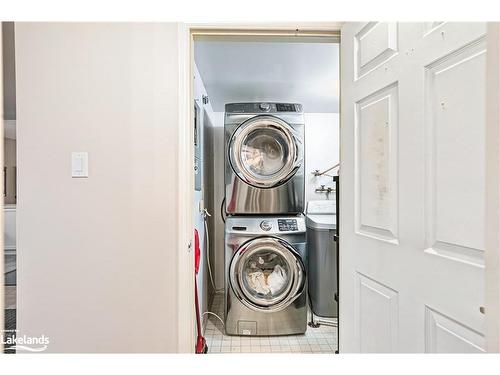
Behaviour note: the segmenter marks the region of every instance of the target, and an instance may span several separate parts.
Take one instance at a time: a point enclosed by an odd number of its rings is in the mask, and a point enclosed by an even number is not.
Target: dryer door
[[[229,278],[232,289],[241,302],[253,310],[273,312],[281,310],[290,305],[304,290],[305,282],[305,267],[299,255],[290,244],[281,239],[270,237],[260,237],[245,243],[235,253],[230,265]]]
[[[260,188],[269,188],[277,186],[287,181],[296,173],[303,160],[302,140],[296,135],[294,130],[285,122],[273,116],[257,116],[241,124],[233,134],[229,143],[228,155],[232,168],[239,178],[249,185]]]

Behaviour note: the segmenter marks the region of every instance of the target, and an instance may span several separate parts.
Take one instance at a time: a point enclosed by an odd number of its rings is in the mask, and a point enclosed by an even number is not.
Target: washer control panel
[[[271,109],[271,105],[268,103],[261,103],[259,106],[259,108],[263,111],[269,111]]]
[[[271,222],[267,220],[263,220],[260,224],[260,228],[265,231],[267,231],[271,230],[272,226],[272,224]]]
[[[297,219],[278,219],[278,225],[279,231],[298,231]]]
[[[304,215],[291,216],[278,216],[280,217],[264,216],[259,217],[253,216],[228,216],[226,220],[225,232],[245,236],[263,235],[268,236],[276,235],[278,236],[290,234],[294,235],[304,233],[306,232],[306,221]]]

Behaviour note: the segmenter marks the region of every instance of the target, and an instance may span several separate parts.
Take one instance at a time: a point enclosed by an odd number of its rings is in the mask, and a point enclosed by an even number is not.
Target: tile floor
[[[284,353],[327,353],[332,354],[335,352],[337,344],[337,327],[322,325],[318,328],[308,328],[306,333],[301,335],[258,337],[250,337],[228,336],[224,334],[222,323],[214,315],[209,315],[206,325],[204,335],[207,341],[208,349],[209,353],[275,353],[279,352]],[[223,319],[224,294],[215,294],[210,311],[214,312]]]

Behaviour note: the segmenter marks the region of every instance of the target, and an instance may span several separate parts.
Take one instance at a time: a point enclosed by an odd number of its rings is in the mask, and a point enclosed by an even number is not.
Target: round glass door
[[[257,310],[276,311],[284,308],[294,301],[300,294],[304,286],[305,278],[304,266],[298,255],[289,244],[282,240],[270,236],[249,241],[236,252],[232,260],[230,268],[230,279],[233,290],[242,302],[249,307]]]
[[[234,171],[244,181],[253,186],[262,188],[278,186],[293,176],[302,162],[297,144],[299,141],[290,126],[280,119],[269,116],[260,116],[243,123],[234,133],[231,139],[229,150],[229,158]]]

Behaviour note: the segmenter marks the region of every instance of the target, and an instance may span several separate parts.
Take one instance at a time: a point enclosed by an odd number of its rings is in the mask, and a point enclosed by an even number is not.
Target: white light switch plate
[[[71,159],[72,178],[84,178],[88,177],[88,152],[72,152]]]

